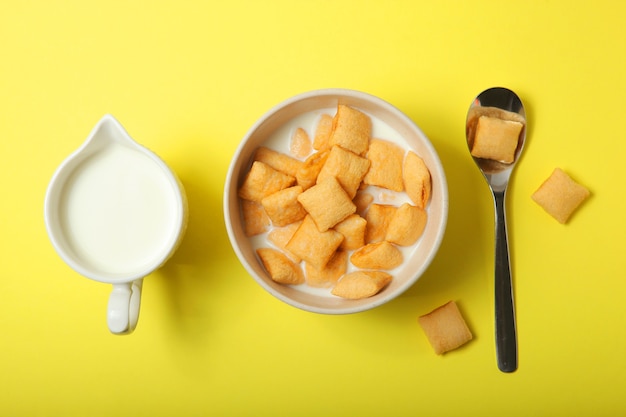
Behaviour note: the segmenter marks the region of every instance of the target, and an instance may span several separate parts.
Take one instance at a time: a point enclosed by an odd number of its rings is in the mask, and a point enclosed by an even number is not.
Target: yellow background
[[[52,1],[6,1],[0,16],[0,415],[7,416],[476,416],[605,416],[626,414],[625,220],[626,139],[623,126],[626,109],[626,5],[611,1],[362,1]],[[432,266],[407,293],[380,308],[356,315],[324,316],[300,311],[271,297],[247,275],[230,248],[222,218],[222,190],[229,161],[246,130],[269,108],[294,94],[326,87],[352,88],[376,95],[398,106],[424,130],[440,153],[449,181],[450,209],[447,234]],[[104,315],[110,287],[81,277],[62,262],[47,238],[43,221],[43,200],[50,177],[59,164],[83,142],[103,114],[111,112],[137,141],[155,151],[177,172],[186,189],[190,205],[188,234],[171,262],[145,280],[139,328],[131,336],[112,336],[107,329]],[[506,86],[519,93],[528,111],[529,135],[524,154],[514,174],[507,198],[519,341],[519,371],[503,375],[496,367],[493,318],[493,207],[487,186],[468,154],[463,130],[467,108],[475,95],[490,86]],[[434,355],[416,318],[451,299],[456,299],[476,338],[464,347],[441,357]],[[558,224],[529,198],[557,165],[593,192],[567,225]]]

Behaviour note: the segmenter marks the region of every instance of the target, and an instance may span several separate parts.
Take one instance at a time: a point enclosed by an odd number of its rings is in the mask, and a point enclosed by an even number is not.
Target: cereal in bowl
[[[328,296],[355,300],[370,297],[380,292],[392,282],[395,269],[401,267],[407,253],[418,244],[427,222],[427,208],[431,193],[430,172],[419,155],[404,144],[388,140],[382,135],[372,138],[374,122],[365,112],[340,103],[336,108],[334,116],[327,110],[318,111],[314,122],[294,128],[279,142],[269,140],[256,150],[252,165],[239,190],[244,220],[255,226],[257,254],[272,280],[279,283],[328,290]],[[265,211],[265,215],[245,213],[249,206],[258,210],[259,206]]]

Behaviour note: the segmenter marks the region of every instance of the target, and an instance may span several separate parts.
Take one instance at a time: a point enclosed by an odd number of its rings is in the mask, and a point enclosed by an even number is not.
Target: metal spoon
[[[476,97],[470,106],[466,121],[466,134],[468,146],[471,153],[479,117],[486,116],[521,122],[523,126],[519,136],[513,162],[508,163],[472,156],[475,162],[483,174],[492,191],[495,209],[495,328],[497,360],[499,369],[504,372],[512,372],[516,370],[518,357],[515,313],[508,245],[505,208],[505,196],[510,177],[523,148],[526,135],[526,117],[523,105],[519,97],[509,89],[498,87],[485,90]]]

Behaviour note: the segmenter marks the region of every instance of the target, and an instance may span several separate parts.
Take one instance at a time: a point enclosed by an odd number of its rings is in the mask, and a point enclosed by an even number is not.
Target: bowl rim
[[[230,244],[240,262],[246,271],[259,285],[273,296],[287,304],[305,311],[322,314],[335,315],[351,314],[370,310],[391,301],[402,294],[417,282],[430,265],[438,252],[446,232],[449,207],[449,196],[446,175],[438,153],[430,140],[416,123],[401,110],[382,98],[357,90],[341,88],[325,88],[300,93],[281,101],[262,114],[247,131],[240,141],[230,161],[224,185],[223,205],[224,219]],[[241,155],[246,147],[249,138],[268,120],[283,109],[301,101],[325,96],[333,97],[339,100],[345,98],[366,101],[387,111],[392,113],[412,129],[416,131],[424,140],[422,144],[436,163],[438,179],[441,184],[441,219],[439,228],[428,254],[418,269],[394,291],[377,298],[366,304],[359,304],[338,308],[329,308],[315,306],[298,301],[274,289],[264,280],[258,276],[254,268],[250,265],[239,244],[231,221],[229,221],[232,199],[233,181],[238,181],[239,177],[238,167],[242,166]],[[239,201],[235,194],[234,200]]]

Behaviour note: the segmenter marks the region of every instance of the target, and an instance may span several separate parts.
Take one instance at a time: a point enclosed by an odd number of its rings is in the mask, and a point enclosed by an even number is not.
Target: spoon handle
[[[515,316],[508,244],[505,209],[505,190],[494,192],[494,201],[496,214],[495,219],[495,327],[497,360],[499,369],[504,372],[514,372],[517,368],[517,342]]]

